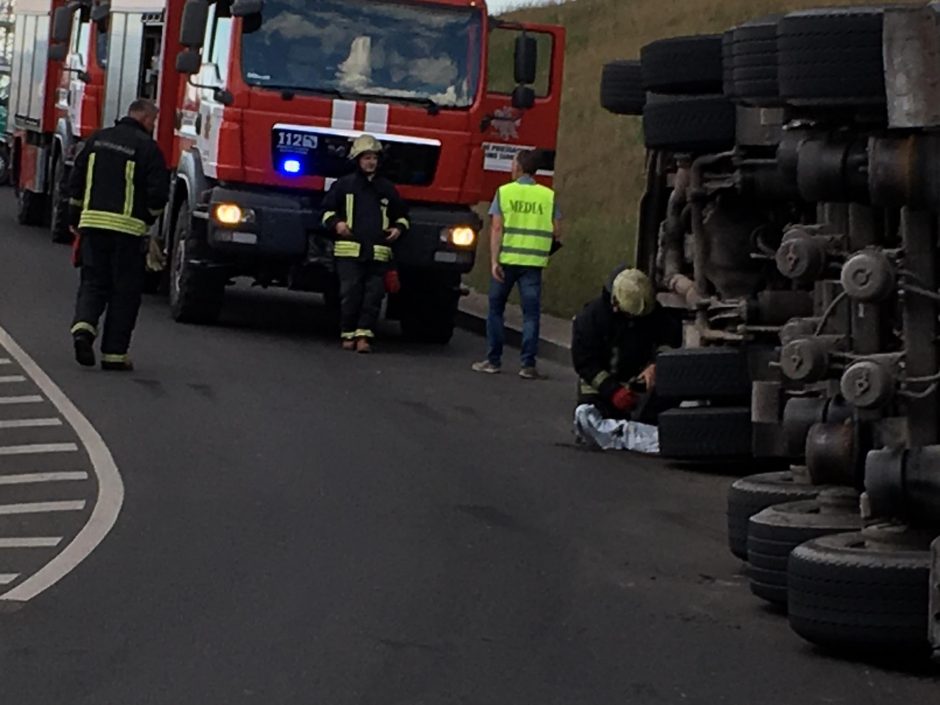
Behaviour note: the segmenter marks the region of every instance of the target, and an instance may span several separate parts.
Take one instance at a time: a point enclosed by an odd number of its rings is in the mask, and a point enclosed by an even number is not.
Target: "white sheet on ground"
[[[582,404],[575,409],[574,431],[577,437],[584,442],[604,450],[629,450],[642,453],[655,454],[659,452],[658,427],[633,421],[604,418],[600,411],[594,405]]]

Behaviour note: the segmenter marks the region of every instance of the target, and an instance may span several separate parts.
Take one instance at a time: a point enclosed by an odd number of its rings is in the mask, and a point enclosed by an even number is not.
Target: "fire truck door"
[[[141,96],[157,99],[159,87],[158,72],[164,21],[163,11],[149,12],[125,12],[118,10],[112,12],[110,20],[110,33],[108,55],[108,66],[103,116],[103,125],[110,125],[122,116],[131,102]]]

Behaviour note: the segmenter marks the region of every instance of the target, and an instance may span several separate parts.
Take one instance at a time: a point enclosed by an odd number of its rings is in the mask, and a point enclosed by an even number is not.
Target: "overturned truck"
[[[685,402],[661,417],[662,453],[675,458],[751,457],[781,469],[736,480],[727,497],[730,550],[747,561],[753,594],[786,608],[794,631],[818,645],[887,654],[940,650],[940,358],[938,351],[940,291],[940,8],[932,6],[808,10],[757,19],[718,35],[666,38],[643,47],[640,61],[616,61],[605,66],[601,83],[602,106],[619,115],[642,115],[647,156],[646,190],[640,204],[636,262],[655,279],[662,303],[682,310],[686,321],[684,349],[660,356],[657,379],[663,394]]]

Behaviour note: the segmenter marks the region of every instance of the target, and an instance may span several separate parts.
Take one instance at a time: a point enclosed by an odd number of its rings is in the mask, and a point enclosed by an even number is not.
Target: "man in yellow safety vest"
[[[500,187],[491,205],[491,262],[492,278],[489,293],[489,311],[487,321],[487,359],[472,366],[474,371],[491,374],[500,373],[504,341],[504,310],[513,287],[518,284],[523,316],[523,324],[520,377],[529,380],[540,378],[536,365],[539,336],[542,271],[548,264],[550,256],[560,244],[560,215],[553,190],[536,182],[535,177],[540,159],[537,151],[528,150],[517,153],[512,166],[513,181]]]

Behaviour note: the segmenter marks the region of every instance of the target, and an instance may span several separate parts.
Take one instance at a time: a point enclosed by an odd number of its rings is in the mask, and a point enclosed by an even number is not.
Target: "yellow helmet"
[[[362,134],[354,140],[349,154],[349,158],[354,160],[365,153],[372,152],[377,154],[382,152],[383,146],[374,136],[367,134]]]
[[[613,302],[621,312],[634,316],[645,316],[652,312],[655,304],[655,297],[652,284],[647,276],[637,269],[625,269],[617,275],[613,282],[611,294]]]

